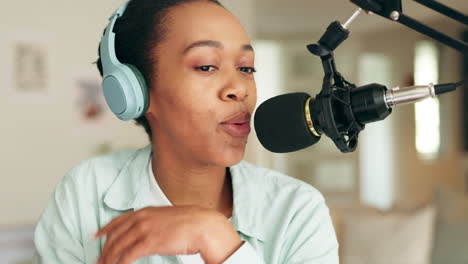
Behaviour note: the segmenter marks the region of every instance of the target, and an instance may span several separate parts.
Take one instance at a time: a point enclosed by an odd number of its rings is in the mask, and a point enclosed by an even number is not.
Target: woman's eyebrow
[[[193,43],[186,47],[182,53],[185,54],[190,50],[196,47],[201,47],[205,46],[217,48],[222,49],[224,48],[224,46],[221,42],[212,40],[200,40],[202,41],[197,41]],[[240,49],[244,51],[254,51],[252,46],[249,44],[244,44],[246,45],[242,45]]]

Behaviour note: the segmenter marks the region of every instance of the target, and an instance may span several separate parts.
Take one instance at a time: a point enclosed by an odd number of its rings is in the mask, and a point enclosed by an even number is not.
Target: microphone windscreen
[[[256,111],[254,119],[254,124],[258,139],[263,146],[269,151],[277,153],[284,153],[296,151],[310,146],[316,143],[321,138],[312,134],[308,127],[305,115],[305,103],[310,96],[306,93],[289,93],[271,98],[261,104]]]

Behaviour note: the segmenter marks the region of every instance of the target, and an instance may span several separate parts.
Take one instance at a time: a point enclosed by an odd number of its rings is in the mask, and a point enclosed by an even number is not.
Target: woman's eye
[[[206,65],[204,66],[196,67],[196,69],[206,72],[208,72],[212,71],[216,69],[215,66],[210,65]]]
[[[248,73],[254,73],[256,72],[255,68],[251,67],[242,67],[239,69],[243,72]]]

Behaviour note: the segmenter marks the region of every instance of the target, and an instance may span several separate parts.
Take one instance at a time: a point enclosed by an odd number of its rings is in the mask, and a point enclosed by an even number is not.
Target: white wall
[[[10,92],[12,88],[10,82],[13,76],[5,76],[12,66],[8,61],[1,64],[0,111],[7,114],[3,117],[0,141],[0,168],[2,180],[0,187],[0,206],[2,213],[0,225],[7,226],[27,224],[36,222],[58,180],[73,166],[80,160],[93,155],[93,151],[101,142],[110,142],[114,148],[141,146],[147,142],[146,136],[142,130],[129,123],[119,122],[115,117],[104,127],[96,129],[81,129],[70,120],[73,115],[72,93],[74,84],[74,75],[87,71],[97,73],[92,63],[97,57],[97,47],[108,17],[120,1],[64,1],[54,0],[40,1],[9,1],[0,11],[0,38],[2,57],[10,55],[11,41],[17,38],[42,38],[50,43],[50,80],[49,94],[40,99],[30,98],[23,102],[24,96],[15,96]]]
[[[0,227],[10,227],[34,224],[40,215],[57,182],[71,168],[81,160],[96,155],[101,143],[111,144],[111,150],[144,146],[148,141],[143,129],[135,126],[133,122],[122,122],[112,116],[99,127],[89,128],[78,125],[73,118],[74,110],[73,92],[75,75],[91,73],[97,75],[97,71],[92,63],[97,59],[97,47],[108,17],[122,1],[101,0],[97,1],[86,0],[78,1],[50,0],[38,1],[29,0],[3,1],[0,11],[0,93],[0,110],[3,114],[0,133],[0,175],[1,179],[0,190]],[[11,92],[11,62],[7,62],[11,55],[12,40],[17,37],[43,39],[50,44],[50,86],[47,95],[39,98],[17,95]],[[252,35],[254,19],[252,0],[237,0],[225,4],[237,14]]]

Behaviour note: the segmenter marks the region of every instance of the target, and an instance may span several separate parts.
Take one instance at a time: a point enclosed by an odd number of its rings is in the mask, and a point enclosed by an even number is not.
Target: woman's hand
[[[129,264],[142,257],[150,255],[188,255],[200,253],[206,264],[222,263],[243,244],[240,237],[224,215],[212,210],[189,206],[176,206],[172,207],[149,207],[133,212],[126,213],[117,217],[96,233],[96,239],[106,235],[107,239],[97,264]]]

